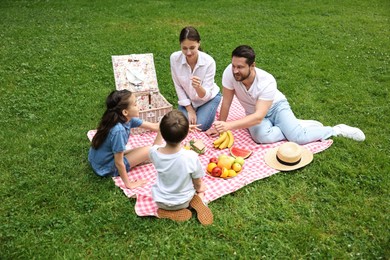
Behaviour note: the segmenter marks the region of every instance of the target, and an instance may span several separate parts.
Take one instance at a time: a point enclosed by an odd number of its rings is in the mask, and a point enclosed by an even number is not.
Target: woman
[[[183,112],[188,119],[190,124],[196,125],[200,125],[199,128],[203,131],[209,130],[214,120],[217,109],[221,100],[221,95],[220,90],[214,80],[216,69],[216,65],[214,59],[209,55],[201,51],[200,46],[200,36],[197,30],[192,27],[184,27],[180,34],[179,39],[181,50],[171,54],[170,62],[172,77],[178,98],[178,109]]]

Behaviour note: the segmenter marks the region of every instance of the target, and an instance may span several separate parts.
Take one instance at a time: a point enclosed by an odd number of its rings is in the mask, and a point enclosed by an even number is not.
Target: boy
[[[212,224],[213,220],[213,215],[210,209],[204,205],[202,198],[203,198],[206,187],[201,178],[206,174],[202,167],[197,155],[194,151],[183,149],[181,143],[187,136],[190,127],[188,119],[178,110],[173,110],[165,115],[160,122],[160,131],[157,136],[155,141],[155,145],[150,149],[149,156],[157,171],[157,178],[156,182],[152,187],[152,196],[159,208],[157,213],[160,218],[168,218],[177,221],[184,221],[190,219],[192,215],[191,211],[187,209],[190,206],[196,210],[199,221],[204,225]],[[161,145],[163,139],[167,142],[165,146]]]

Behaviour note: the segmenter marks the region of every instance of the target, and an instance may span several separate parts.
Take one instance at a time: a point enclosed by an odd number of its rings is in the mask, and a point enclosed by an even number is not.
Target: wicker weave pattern
[[[139,117],[145,121],[152,122],[152,123],[159,122],[165,114],[172,110],[172,105],[159,93],[157,78],[153,58],[153,54],[150,53],[146,54],[137,54],[113,56],[112,57],[113,68],[116,88],[117,90],[128,89],[137,95],[137,103],[140,110]],[[148,130],[137,128],[132,130],[132,134],[141,134]]]

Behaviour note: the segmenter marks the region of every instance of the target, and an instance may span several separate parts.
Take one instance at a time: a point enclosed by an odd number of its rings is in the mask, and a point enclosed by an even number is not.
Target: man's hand
[[[205,132],[206,134],[207,135],[213,137],[215,137],[219,135],[219,132],[214,128],[212,127]]]
[[[226,132],[226,131],[230,130],[229,125],[227,122],[223,121],[215,121],[213,125],[215,130],[219,132],[220,133]]]

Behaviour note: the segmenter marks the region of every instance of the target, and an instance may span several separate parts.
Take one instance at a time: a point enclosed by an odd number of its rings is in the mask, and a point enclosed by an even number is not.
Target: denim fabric
[[[114,154],[126,150],[126,145],[128,141],[130,134],[131,128],[135,127],[139,127],[143,122],[140,118],[132,118],[129,122],[125,123],[117,123],[110,131],[102,145],[98,149],[90,148],[88,156],[88,160],[90,163],[95,173],[100,176],[117,176],[118,172],[115,165]],[[124,156],[124,162],[126,166],[126,170],[129,171],[130,170],[130,166],[126,158]]]
[[[301,144],[306,144],[315,141],[324,140],[334,135],[334,131],[332,127],[327,126],[319,127],[302,127],[291,109],[287,100],[282,100],[272,105],[266,116],[260,124],[253,126],[248,129],[253,139],[257,143],[266,144],[286,140]]]
[[[202,125],[198,127],[203,131],[205,131],[209,129],[214,121],[217,110],[218,107],[221,100],[221,93],[218,93],[213,99],[201,106],[195,109],[196,111],[197,120],[197,124],[201,124]],[[178,109],[183,112],[186,117],[188,118],[188,114],[186,109],[185,108],[185,107],[178,105]]]

